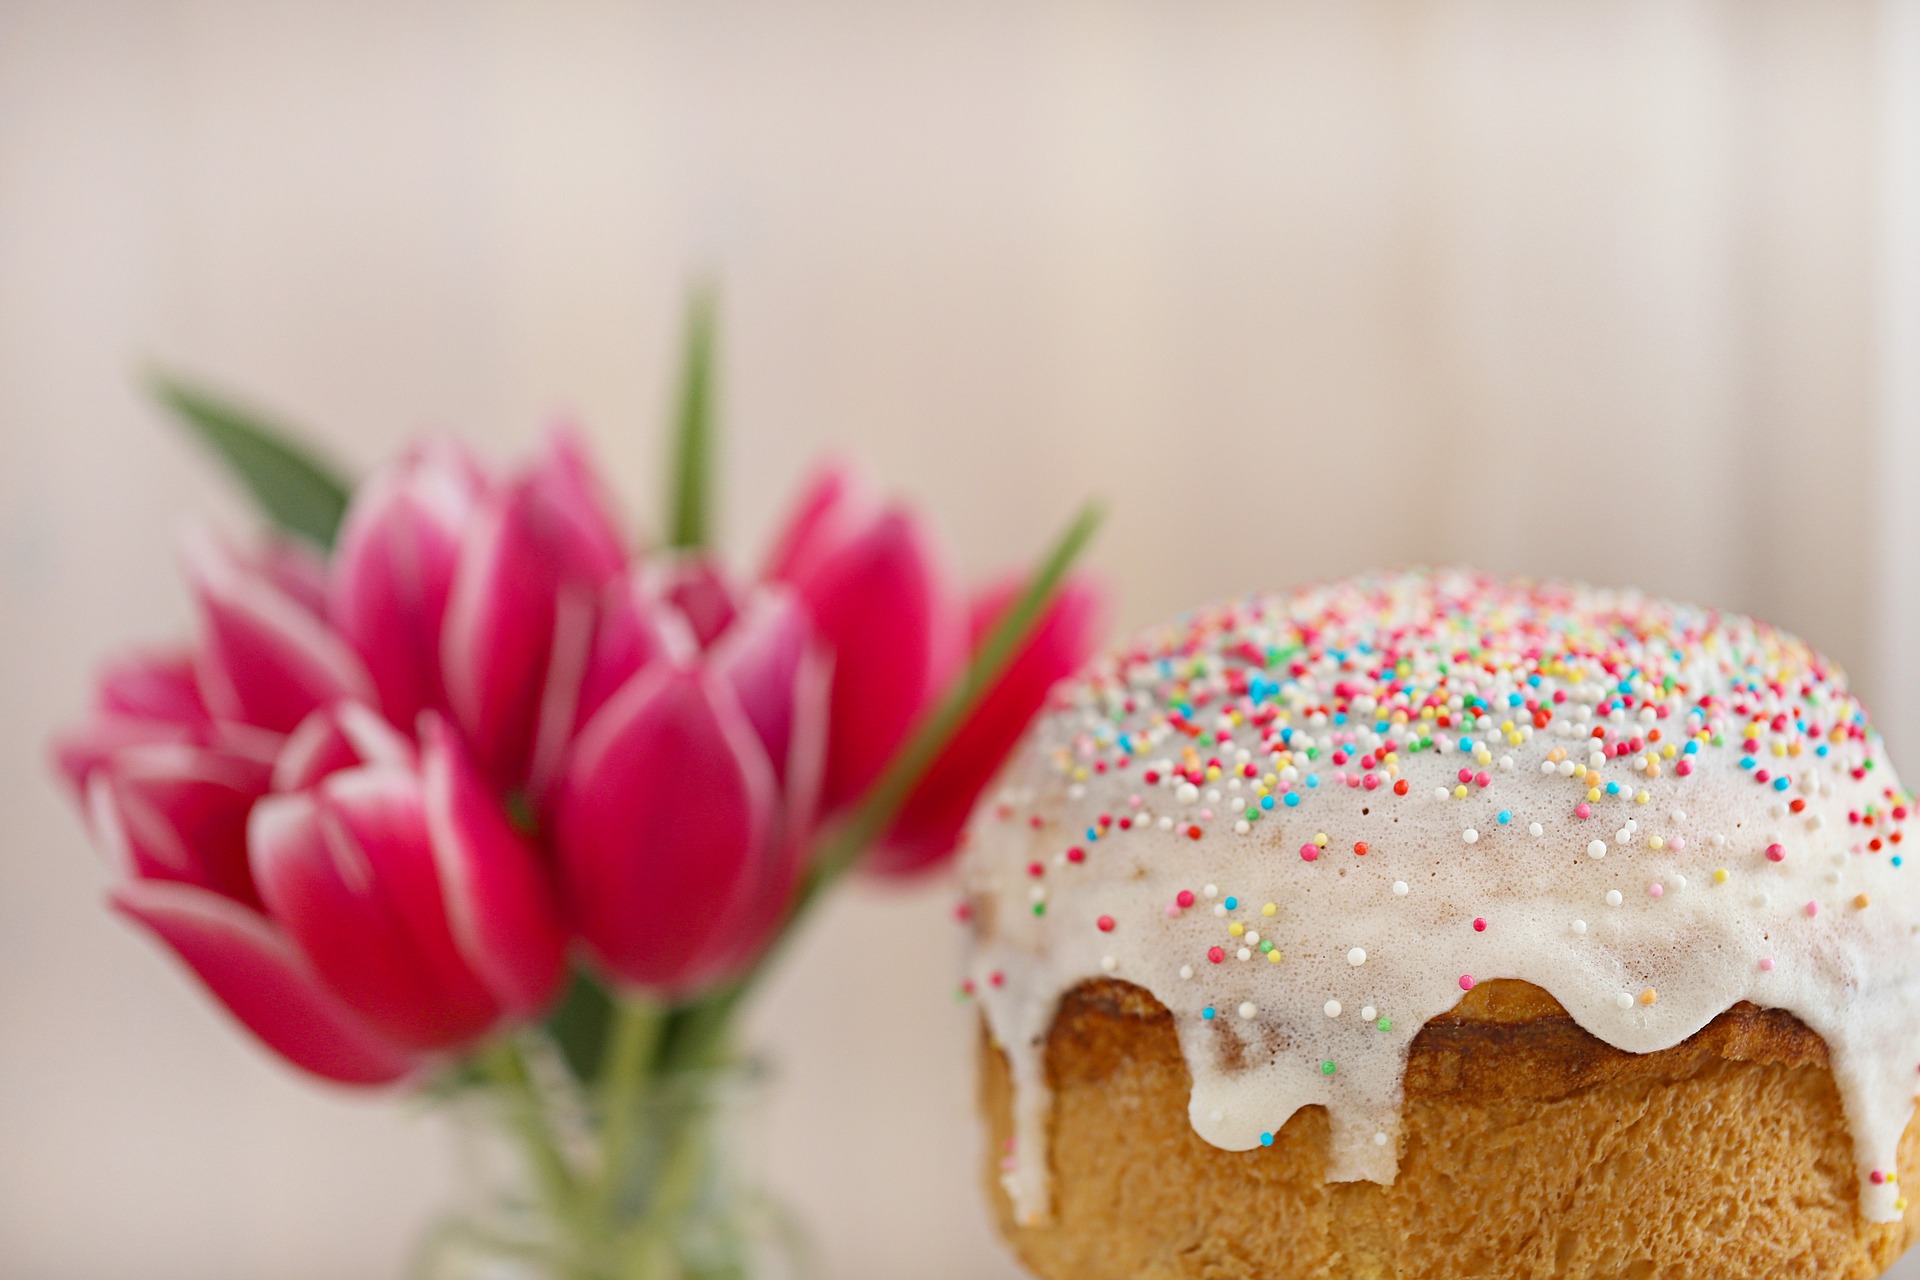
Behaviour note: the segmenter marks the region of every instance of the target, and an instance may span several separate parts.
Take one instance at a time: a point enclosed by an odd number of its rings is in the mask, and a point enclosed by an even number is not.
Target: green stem
[[[545,1117],[547,1112],[534,1086],[522,1045],[513,1039],[500,1039],[480,1056],[481,1068],[505,1098],[509,1121],[518,1136],[541,1198],[545,1201],[556,1224],[566,1224],[577,1236],[583,1225],[576,1178]]]
[[[687,303],[686,325],[668,508],[671,516],[666,540],[671,548],[692,549],[706,546],[712,538],[710,496],[714,405],[713,380],[716,300],[712,285],[701,284],[693,289]]]
[[[664,1012],[658,1005],[629,997],[618,998],[601,1088],[602,1163],[599,1203],[602,1212],[610,1215],[627,1180],[627,1167],[637,1122],[637,1108],[664,1021]]]

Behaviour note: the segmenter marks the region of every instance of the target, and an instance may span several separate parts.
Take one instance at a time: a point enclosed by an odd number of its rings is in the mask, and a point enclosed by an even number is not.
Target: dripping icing
[[[1447,572],[1361,579],[1209,607],[1140,638],[1060,693],[973,822],[962,874],[975,911],[968,977],[1014,1078],[1016,1140],[1003,1176],[1018,1213],[1037,1220],[1047,1208],[1045,1040],[1060,998],[1079,982],[1109,975],[1143,987],[1171,1012],[1193,1081],[1189,1112],[1196,1133],[1229,1151],[1257,1147],[1303,1105],[1325,1105],[1331,1124],[1329,1179],[1392,1182],[1397,1167],[1402,1073],[1413,1036],[1479,979],[1519,978],[1547,990],[1595,1038],[1632,1053],[1672,1048],[1740,1000],[1790,1011],[1825,1040],[1855,1146],[1863,1216],[1890,1222],[1904,1203],[1887,1171],[1912,1108],[1920,1054],[1920,970],[1910,961],[1920,904],[1900,848],[1911,804],[1839,671],[1795,639],[1747,619],[1621,593]]]

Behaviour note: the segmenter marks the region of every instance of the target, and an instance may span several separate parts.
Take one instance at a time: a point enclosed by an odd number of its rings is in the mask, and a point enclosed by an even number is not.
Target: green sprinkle
[[[1391,1029],[1391,1022],[1388,1017],[1382,1016],[1377,1021],[1375,1025],[1379,1031],[1385,1032]]]
[[[1047,905],[1043,902],[1037,902],[1033,904],[1032,911],[1036,917],[1044,916]]]
[[[1336,1065],[1332,1060],[1322,1061],[1321,1067],[1322,1075],[1331,1076],[1336,1072]]]

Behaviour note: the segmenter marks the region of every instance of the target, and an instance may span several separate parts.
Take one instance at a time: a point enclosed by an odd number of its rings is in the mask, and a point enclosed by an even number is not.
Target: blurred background
[[[639,529],[659,512],[660,456],[684,285],[710,272],[723,290],[725,542],[752,559],[802,467],[828,450],[853,454],[928,507],[977,573],[1028,558],[1089,493],[1113,508],[1095,559],[1119,586],[1129,627],[1219,594],[1396,563],[1450,561],[1638,586],[1757,613],[1800,632],[1849,667],[1911,772],[1920,762],[1920,5],[1911,0],[1394,3],[535,3],[399,0],[380,5],[0,0],[0,1275],[7,1280],[317,1280],[398,1278],[405,1249],[451,1182],[451,1145],[431,1114],[310,1086],[245,1041],[158,951],[100,909],[105,874],[43,764],[47,733],[76,718],[102,652],[190,625],[173,546],[194,519],[244,529],[244,504],[141,397],[136,371],[160,361],[280,409],[350,467],[370,469],[421,427],[454,427],[504,458],[560,413],[584,422]],[[968,1012],[952,1002],[956,943],[943,887],[851,895],[821,917],[755,1015],[785,1069],[762,1139],[774,1179],[817,1225],[834,1277],[1011,1278],[976,1194]]]

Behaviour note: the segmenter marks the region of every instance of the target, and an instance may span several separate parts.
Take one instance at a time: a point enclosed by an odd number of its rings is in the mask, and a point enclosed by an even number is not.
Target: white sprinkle
[[[1210,788],[1205,795],[1209,804],[1218,804],[1222,799],[1222,792],[1217,788]]]
[[[1604,897],[1608,906],[1620,906],[1623,902],[1623,896],[1619,890],[1609,890]]]
[[[1551,774],[1555,772],[1555,763],[1549,760],[1542,761],[1540,771],[1544,774]]]
[[[1405,896],[1409,891],[1409,887],[1407,883],[1403,881],[1395,881],[1392,886],[1392,892],[1397,896]]]
[[[1361,1011],[1361,1017],[1363,1021],[1371,1022],[1375,1020],[1377,1016],[1377,1009],[1373,1006],[1364,1006]]]
[[[1199,791],[1196,785],[1189,782],[1181,785],[1176,793],[1178,802],[1185,804],[1195,803],[1199,798]]]
[[[1716,848],[1724,847],[1727,843],[1725,835],[1719,832],[1715,832],[1710,837],[1710,844]]]
[[[1171,816],[1162,816],[1157,820],[1156,824],[1159,829],[1164,831],[1168,831],[1172,830],[1174,823]]]
[[[1260,934],[1256,931],[1248,931],[1244,936],[1245,945],[1250,946],[1257,946],[1260,940]]]
[[[1227,910],[1224,904],[1214,904],[1213,913],[1218,917],[1223,917],[1227,914]]]
[[[1116,971],[1118,967],[1117,959],[1114,956],[1108,955],[1102,957],[1100,962],[1102,970],[1108,973],[1112,973]]]
[[[1670,877],[1673,887],[1676,891],[1683,890],[1687,887],[1688,881],[1683,875],[1676,873]]]
[[[1367,955],[1364,949],[1356,947],[1349,951],[1347,958],[1350,965],[1357,966],[1365,963]]]
[[[1630,844],[1633,832],[1627,828],[1623,828],[1616,832],[1616,843],[1625,845]]]
[[[1238,1012],[1243,1019],[1251,1019],[1256,1016],[1258,1011],[1256,1006],[1251,1002],[1243,1002],[1239,1007]]]
[[[1633,1004],[1633,998],[1630,993],[1622,992],[1616,995],[1615,1000],[1616,1006],[1622,1010],[1630,1010]]]
[[[1243,947],[1237,951],[1237,959],[1244,961],[1249,960],[1252,954],[1249,948]]]
[[[1476,843],[1479,838],[1479,834],[1475,828],[1466,828],[1462,833],[1462,838],[1465,843],[1470,844]]]
[[[1210,898],[1217,897],[1219,893],[1217,885],[1209,883],[1203,887],[1202,893],[1204,897]]]
[[[1246,819],[1241,819],[1236,821],[1234,829],[1236,834],[1245,835],[1250,833],[1251,829],[1251,825]]]
[[[1589,858],[1599,859],[1604,858],[1607,852],[1607,847],[1604,842],[1597,839],[1590,842],[1587,848]]]
[[[1571,931],[1576,935],[1584,935],[1587,931],[1587,923],[1582,919],[1574,919],[1570,924]]]
[[[1376,1132],[1373,1139],[1375,1146],[1386,1146],[1389,1140],[1388,1135],[1384,1132]]]
[[[1537,838],[1543,836],[1544,832],[1544,828],[1542,824],[1535,822],[1530,824],[1528,829],[1530,835]]]
[[[1335,1018],[1339,1017],[1342,1011],[1342,1006],[1338,1000],[1328,1000],[1324,1006],[1324,1012],[1327,1017],[1331,1018]]]
[[[1687,816],[1684,810],[1678,809],[1671,811],[1670,818],[1675,823],[1682,823],[1686,821]]]
[[[1435,799],[1444,801],[1449,797],[1450,793],[1445,787],[1436,787],[1433,794]]]
[[[1179,972],[1179,976],[1185,980],[1191,980],[1194,975],[1194,971],[1191,965],[1183,965]]]

